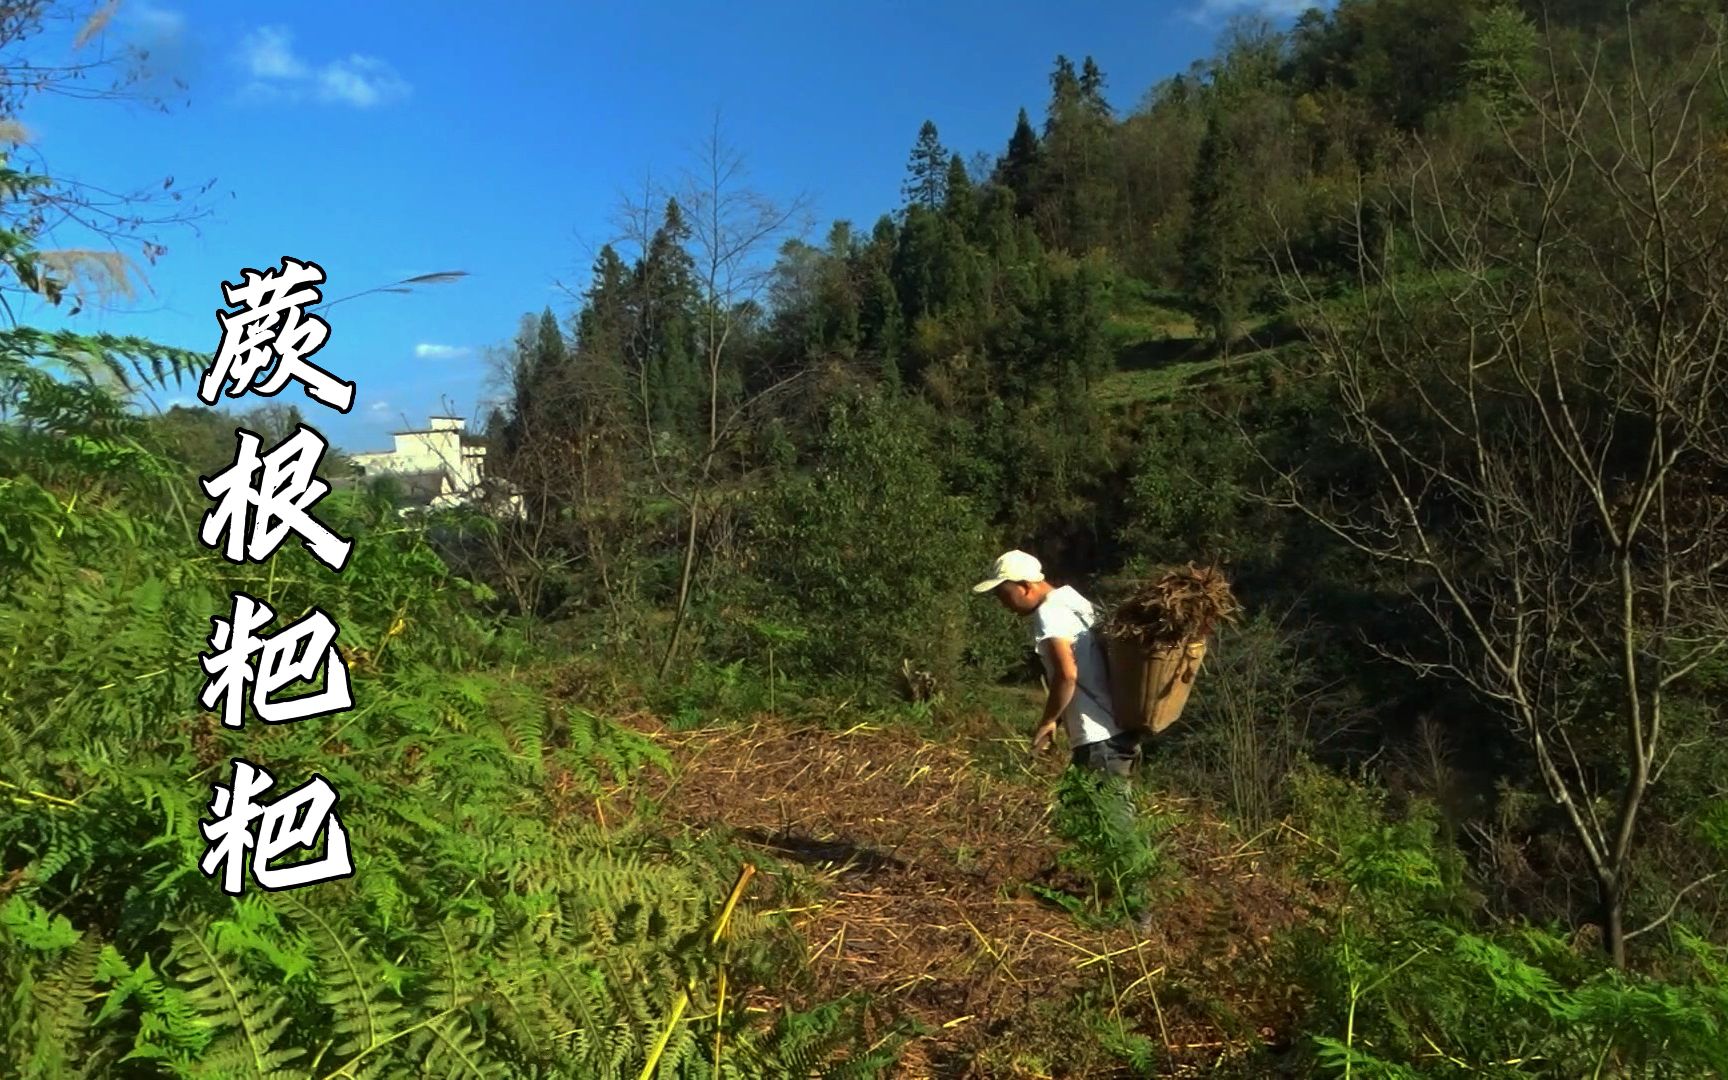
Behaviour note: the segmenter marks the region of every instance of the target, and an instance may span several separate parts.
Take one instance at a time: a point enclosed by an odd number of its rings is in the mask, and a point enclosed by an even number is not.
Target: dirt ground
[[[815,870],[819,897],[788,915],[804,936],[821,995],[867,990],[875,1002],[915,1015],[934,1033],[913,1042],[899,1075],[910,1077],[1100,1076],[1096,1032],[1075,1024],[1086,1008],[1099,1020],[1114,1016],[1162,1050],[1157,1075],[1200,1075],[1271,1040],[1280,1024],[1261,995],[1249,994],[1273,934],[1300,910],[1295,895],[1269,871],[1262,843],[1241,839],[1191,806],[1145,792],[1153,812],[1182,815],[1167,837],[1176,868],[1151,932],[1089,929],[1026,886],[1073,887],[1055,867],[1059,848],[1049,823],[1051,797],[1063,754],[1028,762],[1029,777],[990,776],[967,748],[999,734],[980,717],[942,744],[868,724],[840,731],[763,718],[750,726],[677,733],[646,716],[630,722],[672,752],[679,771],[649,792],[672,817],[698,829],[718,827],[778,858]],[[765,859],[753,896],[772,886],[778,862]]]

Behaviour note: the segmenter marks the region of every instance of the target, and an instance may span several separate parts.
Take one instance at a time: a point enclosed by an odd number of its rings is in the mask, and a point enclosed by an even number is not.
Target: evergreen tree
[[[903,195],[908,205],[938,210],[944,202],[949,163],[949,155],[940,142],[936,125],[927,119],[921,126],[917,142],[911,154],[907,169],[908,177],[903,188]]]
[[[551,309],[547,307],[542,312],[538,326],[535,350],[535,367],[543,379],[556,379],[567,367],[569,356],[563,334]]]
[[[698,434],[705,381],[694,331],[698,293],[693,262],[685,246],[691,234],[676,199],[668,201],[662,225],[657,229],[636,271],[636,334],[630,364],[641,375],[646,375],[650,415],[657,428],[693,438]]]
[[[1075,317],[1072,326],[1074,349],[1080,376],[1088,391],[1088,401],[1097,382],[1114,368],[1114,357],[1104,330],[1109,316],[1109,265],[1096,258],[1081,261],[1070,283]]]
[[[510,408],[507,420],[499,431],[506,456],[516,455],[533,440],[562,438],[567,435],[569,412],[567,399],[571,382],[570,357],[563,334],[550,308],[545,308],[538,319],[525,315],[516,342]]]
[[[904,334],[904,323],[900,301],[887,268],[871,262],[864,282],[860,313],[860,329],[863,346],[873,355],[885,383],[898,388],[901,381],[900,369]]]
[[[855,258],[858,253],[856,238],[850,222],[845,220],[837,220],[831,225],[827,240],[827,254],[832,258],[845,261]]]
[[[902,303],[908,329],[916,328],[919,320],[940,317],[943,305],[944,223],[939,214],[916,204],[908,208],[903,226],[900,230],[892,268],[892,279]],[[918,358],[908,354],[902,365],[905,375],[916,378]]]
[[[575,333],[575,348],[586,358],[612,357],[615,361],[622,356],[626,318],[629,305],[628,295],[630,270],[609,243],[600,250],[593,269],[590,287],[584,295],[584,305],[578,315]]]
[[[831,228],[821,267],[818,299],[822,315],[821,335],[824,347],[849,358],[856,352],[860,338],[860,304],[853,269],[856,258],[855,245],[850,223],[838,220]]]
[[[1208,117],[1191,184],[1190,221],[1182,252],[1185,283],[1201,311],[1202,321],[1217,343],[1227,350],[1235,324],[1242,318],[1250,288],[1250,265],[1246,256],[1251,239],[1247,207],[1232,167],[1233,148],[1216,109]]]
[[[905,322],[902,300],[895,285],[892,273],[898,242],[898,231],[891,217],[883,215],[873,229],[871,239],[861,252],[859,329],[861,346],[876,360],[885,382],[899,386]]]
[[[793,238],[782,246],[769,291],[773,313],[770,351],[778,357],[776,366],[782,370],[801,367],[821,358],[833,356],[850,357],[857,349],[859,329],[859,304],[852,278],[851,235],[847,223],[838,221],[830,231],[827,249],[819,249]]]
[[[1059,55],[1055,62],[1055,68],[1050,77],[1052,91],[1046,114],[1044,135],[1047,140],[1060,128],[1064,120],[1071,118],[1073,112],[1083,99],[1081,85],[1073,64],[1065,55]]]
[[[1505,115],[1520,110],[1514,105],[1520,84],[1528,84],[1536,72],[1535,56],[1538,42],[1537,29],[1524,14],[1510,4],[1501,4],[1486,10],[1475,19],[1469,44],[1469,60],[1465,65],[1472,93],[1492,111]]]
[[[595,262],[590,286],[584,295],[584,305],[574,318],[571,336],[573,379],[577,386],[580,429],[589,432],[640,416],[639,410],[631,410],[633,384],[628,378],[628,348],[633,339],[634,301],[630,270],[610,245],[603,247]]]
[[[1055,246],[1079,253],[1104,242],[1115,199],[1110,173],[1112,119],[1109,106],[1102,97],[1103,75],[1089,56],[1079,74],[1069,59],[1059,55],[1051,79],[1052,94],[1047,110],[1038,201],[1038,218]]]
[[[963,159],[959,153],[955,153],[950,158],[945,183],[943,211],[947,218],[969,233],[974,217],[974,190]]]
[[[1113,120],[1113,111],[1103,95],[1105,80],[1102,73],[1091,56],[1087,56],[1084,60],[1078,85],[1081,105],[1087,113],[1097,120],[1107,122]]]
[[[1041,148],[1038,136],[1031,124],[1026,110],[1022,107],[1019,111],[1015,128],[1004,155],[998,160],[994,181],[1013,193],[1015,213],[1025,216],[1032,214],[1037,190]]]
[[[821,252],[797,238],[789,238],[781,245],[768,288],[768,300],[773,313],[775,351],[787,365],[803,366],[810,357],[821,350],[822,342],[819,284]]]

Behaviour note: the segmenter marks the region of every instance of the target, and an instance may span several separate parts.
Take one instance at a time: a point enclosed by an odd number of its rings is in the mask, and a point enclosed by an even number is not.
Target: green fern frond
[[[140,387],[166,389],[170,380],[179,388],[188,376],[207,367],[209,357],[187,350],[163,346],[138,337],[107,334],[81,334],[68,331],[46,331],[25,327],[0,330],[0,376],[16,376],[24,365],[41,361],[81,379],[96,382],[111,382],[128,391]]]
[[[1366,1080],[1418,1080],[1420,1074],[1405,1066],[1376,1057],[1360,1048],[1328,1037],[1316,1037],[1315,1041],[1320,1049],[1319,1058],[1330,1075],[1341,1076],[1349,1075],[1362,1077]]]
[[[556,758],[586,785],[591,794],[600,794],[608,776],[611,783],[622,785],[628,782],[644,767],[653,766],[669,772],[673,765],[669,754],[645,735],[582,710],[571,709],[566,731],[567,747]]]
[[[167,984],[156,972],[148,957],[132,968],[112,947],[105,949],[98,971],[98,981],[114,983],[94,1023],[99,1024],[118,1016],[129,1002],[136,998],[141,1004],[133,1050],[122,1060],[145,1058],[186,1063],[199,1054],[210,1042],[213,1034],[196,1009],[177,988]]]
[[[60,951],[60,958],[36,978],[20,983],[17,993],[28,993],[31,1007],[26,1011],[24,1032],[13,1029],[13,1046],[24,1053],[19,1062],[25,1077],[46,1079],[66,1075],[76,1066],[89,1066],[97,1054],[90,1038],[92,1025],[88,1006],[102,994],[93,988],[102,947],[96,939],[86,934]]]
[[[278,1046],[291,1021],[283,1014],[287,1000],[278,994],[261,991],[230,958],[220,954],[201,929],[188,925],[178,926],[172,956],[180,980],[187,985],[186,999],[223,1038],[215,1045],[215,1055],[253,1080],[271,1080],[289,1063],[307,1055],[303,1048]]]
[[[351,929],[339,930],[307,904],[291,897],[285,899],[297,918],[312,927],[321,990],[320,1001],[332,1011],[336,1042],[331,1051],[340,1059],[368,1055],[389,1043],[411,1018],[401,1003],[387,999],[388,985],[380,970],[381,965],[369,954],[362,937]]]
[[[468,1021],[459,1015],[453,1015],[423,1029],[416,1050],[421,1063],[423,1075],[459,1080],[469,1077],[486,1078],[497,1076],[500,1070],[488,1064],[492,1060],[482,1039],[476,1035]]]

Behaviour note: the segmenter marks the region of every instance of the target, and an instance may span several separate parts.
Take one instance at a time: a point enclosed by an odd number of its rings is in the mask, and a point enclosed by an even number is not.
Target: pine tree
[[[853,270],[856,258],[855,246],[850,223],[838,220],[831,229],[822,262],[818,299],[821,306],[821,333],[824,346],[844,356],[850,357],[858,347],[860,335],[860,308]]]
[[[1493,113],[1510,116],[1524,111],[1515,105],[1520,84],[1527,83],[1535,73],[1538,32],[1532,21],[1515,7],[1504,5],[1489,8],[1475,18],[1469,45],[1469,59],[1465,65],[1471,91]]]
[[[1110,172],[1112,110],[1103,97],[1104,76],[1089,56],[1078,74],[1067,57],[1058,56],[1051,78],[1052,94],[1047,110],[1037,203],[1040,221],[1055,246],[1079,253],[1104,242],[1116,195]]]
[[[1078,85],[1081,107],[1095,119],[1106,122],[1113,120],[1113,110],[1103,95],[1105,80],[1102,73],[1091,56],[1087,56],[1084,60]]]
[[[860,254],[861,272],[859,327],[861,345],[876,359],[885,384],[897,387],[901,380],[900,366],[904,337],[905,320],[902,299],[895,285],[892,272],[898,246],[898,230],[891,217],[884,215],[873,228],[871,239]]]
[[[590,433],[634,414],[630,407],[631,384],[627,377],[628,352],[635,309],[631,271],[610,245],[604,245],[596,259],[589,288],[584,295],[584,304],[573,321],[571,340],[573,382],[577,388],[580,430]]]
[[[703,392],[703,376],[694,330],[698,294],[693,262],[685,246],[691,234],[676,199],[669,200],[664,217],[636,271],[637,312],[636,343],[632,348],[632,369],[646,377],[650,414],[657,428],[693,438],[698,430]]]
[[[922,206],[928,209],[938,209],[943,205],[949,164],[949,154],[941,144],[935,124],[927,119],[921,126],[917,142],[911,154],[907,169],[908,177],[903,188],[903,196],[909,205]]]
[[[941,217],[919,204],[908,208],[903,226],[899,232],[892,273],[897,292],[904,300],[906,315],[912,320],[939,313],[942,301],[940,285],[943,238]]]
[[[959,153],[953,153],[950,159],[946,175],[943,210],[945,216],[964,230],[970,232],[974,217],[974,190],[964,162]]]
[[[585,303],[577,318],[575,345],[578,352],[589,358],[608,355],[615,358],[621,355],[628,308],[629,269],[609,243],[602,247],[594,265],[590,287],[584,296]]]
[[[533,390],[538,399],[534,404],[549,434],[557,435],[566,434],[575,392],[569,354],[562,331],[551,309],[547,306],[540,316],[532,360],[533,372]]]
[[[1073,324],[1072,339],[1079,375],[1089,390],[1114,367],[1114,358],[1104,332],[1109,313],[1108,294],[1108,273],[1104,264],[1093,258],[1081,262],[1069,284],[1072,296]]]
[[[860,327],[863,345],[876,358],[884,383],[897,388],[902,380],[900,369],[904,328],[900,301],[886,267],[872,264],[865,281],[860,314]]]
[[[887,258],[896,248],[898,241],[898,225],[891,215],[885,214],[880,216],[872,231],[869,247],[869,254],[873,257]]]
[[[1185,281],[1215,342],[1227,351],[1234,326],[1242,316],[1250,285],[1248,263],[1246,258],[1248,215],[1231,167],[1232,147],[1216,110],[1208,116],[1191,183],[1189,228],[1182,250]]]
[[[556,318],[548,306],[537,319],[526,314],[516,342],[510,408],[507,420],[499,430],[505,456],[515,456],[533,440],[559,438],[567,434],[569,410],[565,398],[569,396],[571,369],[569,354]]]
[[[1055,62],[1055,68],[1050,77],[1052,91],[1050,101],[1047,107],[1044,134],[1047,139],[1059,129],[1065,119],[1069,118],[1082,99],[1081,85],[1073,64],[1065,55],[1059,55]]]
[[[1038,136],[1031,124],[1026,110],[1022,107],[1019,111],[1015,129],[1009,141],[1006,152],[998,161],[994,180],[1014,194],[1014,211],[1023,216],[1031,215],[1033,209],[1037,190],[1040,159],[1040,144]]]
[[[554,378],[563,371],[568,361],[568,352],[563,334],[551,309],[546,307],[540,317],[535,349],[535,365],[542,378]]]

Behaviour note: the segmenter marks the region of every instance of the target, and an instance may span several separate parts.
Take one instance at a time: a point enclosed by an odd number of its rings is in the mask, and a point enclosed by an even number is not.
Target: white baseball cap
[[[1004,582],[1040,582],[1044,580],[1041,563],[1037,558],[1023,551],[1013,550],[1002,555],[995,562],[989,579],[980,582],[972,588],[975,593],[988,593]]]

